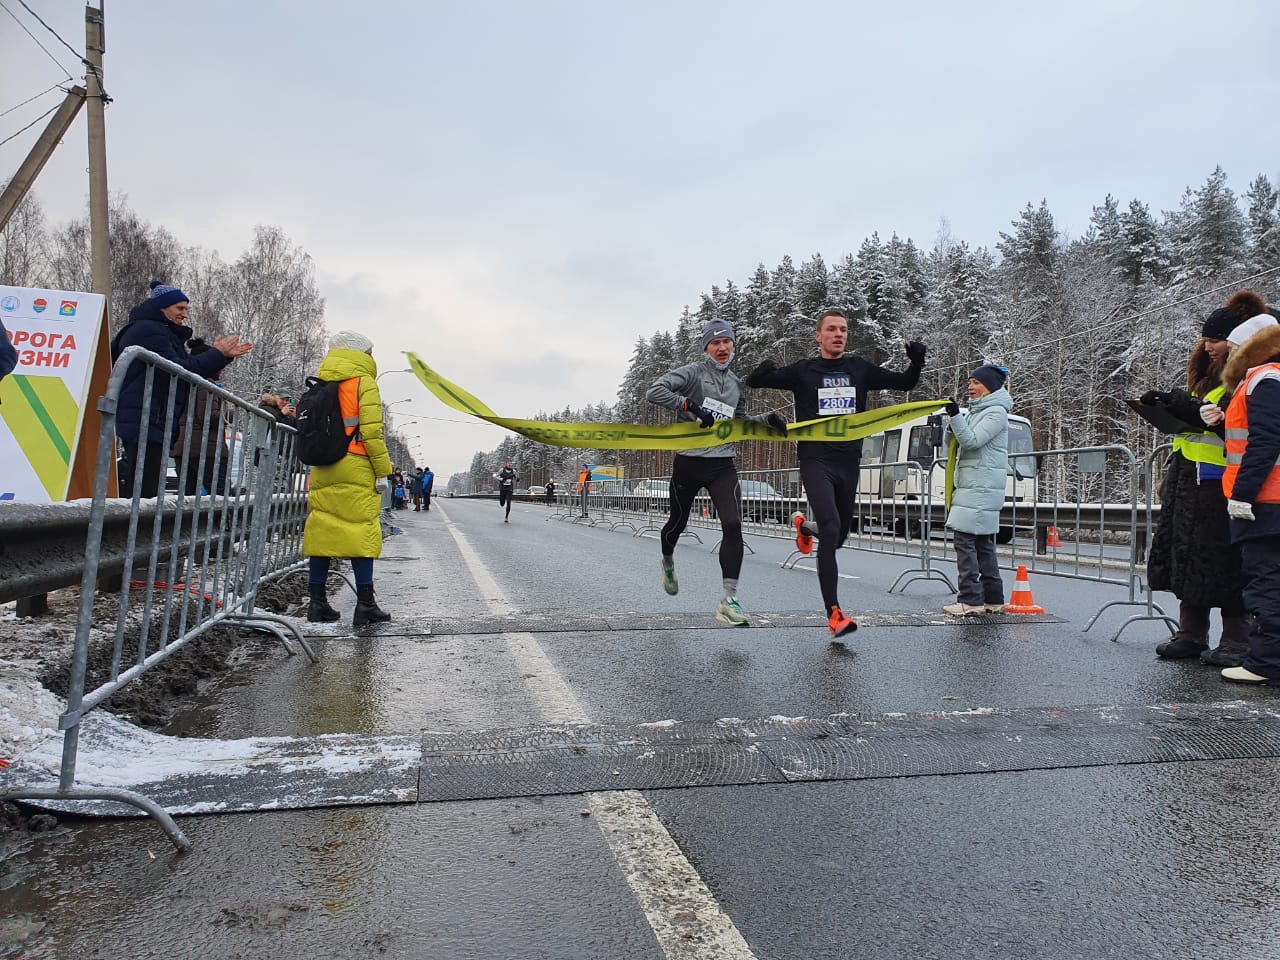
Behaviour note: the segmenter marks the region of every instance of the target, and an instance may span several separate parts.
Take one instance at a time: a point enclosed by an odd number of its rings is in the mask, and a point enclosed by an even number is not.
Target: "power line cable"
[[[1039,349],[1072,339],[1086,332],[1094,332],[1138,320],[1144,317],[1170,309],[1275,273],[1280,272],[1280,266],[1275,266],[1251,275],[1239,278],[1221,285],[1163,305],[1132,313],[1128,313],[1113,320],[1109,317],[1098,324],[1077,332],[1042,342],[1019,346],[1019,351]],[[924,372],[935,374],[966,368],[978,360],[939,367],[927,367]],[[1112,313],[1118,313],[1126,308],[1120,307]]]
[[[18,0],[22,7],[43,26],[79,60],[83,61],[82,54],[73,47],[66,41],[27,4],[26,0]]]
[[[27,34],[58,68],[66,74],[66,81],[71,81],[72,77],[65,67],[13,12],[4,2],[0,0],[0,6]],[[73,50],[72,52],[76,55],[77,59],[82,59],[79,53]],[[19,0],[25,6],[23,0]],[[29,13],[31,8],[27,8]],[[36,19],[40,19],[37,15]]]
[[[0,117],[4,117],[18,109],[38,99],[55,90],[61,89],[65,90],[61,81],[35,95],[0,113]]]
[[[0,140],[0,146],[4,146],[27,130],[34,126],[46,117],[53,113],[58,109],[60,105],[56,105],[48,110],[43,114],[4,140]]]

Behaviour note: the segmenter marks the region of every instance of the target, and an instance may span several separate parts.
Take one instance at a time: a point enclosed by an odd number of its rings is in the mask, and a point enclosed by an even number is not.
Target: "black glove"
[[[953,417],[958,416],[960,412],[960,407],[953,398],[946,404],[945,411],[949,416]]]
[[[771,412],[765,418],[767,425],[774,431],[785,436],[787,424],[784,418],[776,412]]]
[[[906,346],[906,353],[908,357],[913,364],[923,364],[926,358],[927,348],[924,343],[917,341],[911,341]]]
[[[1145,406],[1165,405],[1169,402],[1170,396],[1167,392],[1152,390],[1147,390],[1140,398],[1140,402]]]
[[[766,376],[778,369],[777,365],[772,359],[765,359],[750,373],[746,379],[747,385],[753,385],[753,381],[760,377]]]
[[[696,418],[702,428],[707,429],[713,426],[715,419],[714,415],[709,411],[698,405],[694,404],[686,398],[683,408],[685,412]]]

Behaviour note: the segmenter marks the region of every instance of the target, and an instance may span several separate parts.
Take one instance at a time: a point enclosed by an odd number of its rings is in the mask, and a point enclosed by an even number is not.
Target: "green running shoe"
[[[716,615],[716,619],[732,626],[749,626],[749,621],[736,598],[730,598],[722,601]]]
[[[678,592],[678,582],[675,570],[674,565],[668,566],[664,565],[662,568],[662,586],[666,593],[670,595],[676,595]]]

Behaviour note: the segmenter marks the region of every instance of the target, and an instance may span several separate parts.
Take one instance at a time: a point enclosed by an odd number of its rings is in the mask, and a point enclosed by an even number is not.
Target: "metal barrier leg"
[[[271,633],[278,637],[291,656],[294,652],[288,639],[284,634],[285,629],[293,634],[312,663],[318,663],[318,658],[305,638],[295,625],[286,619],[269,614],[255,612],[251,615],[239,616],[228,616],[226,620],[241,623],[252,629],[256,629]]]
[[[1171,634],[1176,633],[1178,623],[1163,612],[1162,608],[1150,601],[1119,600],[1106,603],[1099,609],[1083,628],[1083,632],[1089,631],[1108,608],[1122,606],[1141,606],[1147,608],[1147,613],[1134,616],[1125,620],[1110,639],[1114,642],[1118,641],[1120,634],[1129,624],[1144,621],[1161,621],[1169,625]]]
[[[813,555],[803,553],[797,549],[792,551],[780,564],[781,569],[794,569],[802,557]]]
[[[945,583],[951,591],[957,592],[957,587],[943,572],[929,568],[911,568],[901,571],[897,578],[888,590],[891,594],[898,590],[901,581],[901,592],[905,592],[906,586],[915,581],[928,580],[936,580]],[[902,579],[910,574],[911,575],[904,583]]]
[[[58,789],[41,789],[16,788],[0,791],[0,801],[11,800],[100,800],[122,802],[138,808],[155,820],[178,850],[184,852],[190,849],[191,845],[170,814],[162,807],[147,797],[127,790],[111,788],[72,788],[65,791]]]

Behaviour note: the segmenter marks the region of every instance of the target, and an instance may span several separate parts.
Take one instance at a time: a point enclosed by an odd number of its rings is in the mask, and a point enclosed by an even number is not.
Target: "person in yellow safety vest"
[[[1223,377],[1224,387],[1233,393],[1224,419],[1227,465],[1221,482],[1229,516],[1231,541],[1240,549],[1245,578],[1244,601],[1255,622],[1243,664],[1222,670],[1223,680],[1252,684],[1280,683],[1280,328],[1271,314],[1256,315],[1231,334],[1231,339],[1241,343],[1228,362]]]
[[[1161,510],[1148,557],[1148,579],[1150,590],[1171,591],[1179,600],[1178,630],[1155,650],[1160,657],[1171,659],[1199,658],[1201,662],[1222,667],[1238,665],[1244,658],[1251,621],[1245,609],[1239,551],[1231,547],[1225,500],[1219,485],[1226,463],[1223,439],[1204,427],[1174,436],[1173,452],[1160,493]],[[1227,336],[1247,317],[1264,309],[1262,299],[1250,291],[1241,291],[1207,317],[1189,359],[1186,386],[1169,391],[1149,391],[1140,398],[1144,404],[1162,406],[1181,421],[1201,427],[1200,407],[1218,402],[1225,392],[1220,379],[1232,348]],[[1210,615],[1213,608],[1221,610],[1222,632],[1217,648],[1209,649]]]

